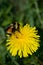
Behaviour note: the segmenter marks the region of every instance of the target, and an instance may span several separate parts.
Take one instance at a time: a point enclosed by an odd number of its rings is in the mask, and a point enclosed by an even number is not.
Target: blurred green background
[[[0,0],[0,65],[43,65],[43,0]],[[16,21],[23,24],[29,23],[31,26],[36,26],[37,30],[38,28],[38,33],[40,36],[40,40],[41,40],[40,44],[40,48],[36,51],[37,52],[33,54],[33,55],[26,58],[19,58],[18,56],[14,57],[13,58],[7,50],[5,45],[6,43],[6,31],[5,31],[7,28],[13,21],[15,22]]]

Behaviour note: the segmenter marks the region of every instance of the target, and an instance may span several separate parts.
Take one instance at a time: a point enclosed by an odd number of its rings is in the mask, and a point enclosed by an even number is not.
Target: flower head
[[[21,58],[23,54],[23,57],[27,57],[29,54],[32,55],[32,53],[36,52],[36,51],[40,45],[39,44],[39,40],[40,42],[39,37],[41,36],[37,35],[37,31],[38,32],[35,27],[31,27],[27,24],[23,27],[24,26],[21,27],[20,25],[20,33],[19,31],[15,31],[15,33],[12,33],[11,38],[10,36],[8,41],[10,41],[6,44],[7,46],[7,50],[10,50],[10,54],[11,52],[12,56],[16,56],[17,54],[18,52],[18,54]]]

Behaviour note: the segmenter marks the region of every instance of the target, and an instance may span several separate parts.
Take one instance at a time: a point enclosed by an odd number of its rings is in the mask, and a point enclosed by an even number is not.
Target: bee
[[[20,29],[20,24],[17,22],[13,22],[15,23],[11,23],[7,29],[7,34],[11,35],[12,33],[16,31],[21,32],[19,31]]]

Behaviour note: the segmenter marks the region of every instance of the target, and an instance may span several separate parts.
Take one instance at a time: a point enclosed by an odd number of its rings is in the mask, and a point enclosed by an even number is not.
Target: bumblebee
[[[11,23],[7,29],[7,34],[11,35],[13,32],[17,31],[21,32],[19,31],[20,27],[20,24],[16,22],[12,23]]]

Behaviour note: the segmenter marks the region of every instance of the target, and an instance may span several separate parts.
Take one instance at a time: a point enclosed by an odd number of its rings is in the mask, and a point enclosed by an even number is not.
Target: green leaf
[[[10,24],[12,22],[12,18],[8,17],[7,19],[3,21],[2,26],[6,26]]]
[[[4,29],[0,27],[0,43],[2,43],[5,39],[6,38],[5,35]]]

